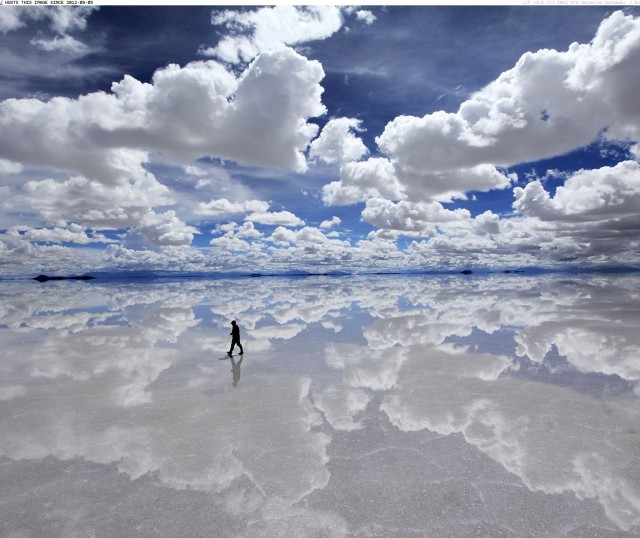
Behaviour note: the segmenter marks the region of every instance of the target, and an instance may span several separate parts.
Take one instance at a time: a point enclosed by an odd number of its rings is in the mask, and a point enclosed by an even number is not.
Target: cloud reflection
[[[456,350],[423,349],[424,358],[411,360],[402,371],[396,389],[385,397],[382,407],[394,425],[404,432],[425,429],[445,435],[461,433],[467,442],[480,449],[519,477],[531,491],[541,490],[549,494],[571,491],[581,498],[597,498],[612,521],[622,529],[628,530],[640,523],[640,480],[628,471],[635,465],[638,443],[635,431],[640,417],[636,406],[623,405],[605,406],[589,397],[565,388],[499,376],[511,365],[509,358],[486,355],[472,355]]]
[[[635,455],[639,451],[637,395],[631,389],[640,382],[639,279],[634,277],[509,277],[497,275],[480,278],[414,276],[288,279],[190,280],[142,284],[56,283],[52,286],[0,282],[0,344],[6,351],[0,363],[3,382],[0,386],[0,454],[12,462],[47,459],[113,466],[133,480],[148,479],[174,491],[199,491],[214,495],[226,514],[244,523],[255,521],[247,535],[345,535],[367,527],[330,499],[320,503],[321,493],[355,480],[347,471],[337,472],[331,456],[335,436],[350,436],[350,458],[363,458],[376,448],[367,440],[375,427],[383,427],[387,441],[402,447],[406,435],[417,433],[450,437],[453,443],[463,442],[516,478],[528,491],[597,501],[614,529],[632,532],[640,528],[640,481]],[[242,367],[242,382],[232,388],[228,361],[218,361],[229,346],[228,320],[238,319],[247,348]],[[599,397],[590,383],[610,383],[629,382],[630,389]],[[561,376],[549,365],[547,377],[536,377],[534,368],[564,360]],[[462,479],[457,466],[444,464],[442,472],[455,482]],[[425,475],[417,475],[436,492],[443,486]],[[589,525],[603,525],[601,517],[592,514]],[[417,458],[432,457],[419,449]],[[385,484],[394,476],[378,478]]]

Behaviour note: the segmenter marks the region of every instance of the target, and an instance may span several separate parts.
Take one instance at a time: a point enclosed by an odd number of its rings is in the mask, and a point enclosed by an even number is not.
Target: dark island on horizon
[[[74,276],[50,276],[41,274],[36,277],[32,279],[40,282],[66,280],[92,280],[96,278],[96,277],[88,275]]]

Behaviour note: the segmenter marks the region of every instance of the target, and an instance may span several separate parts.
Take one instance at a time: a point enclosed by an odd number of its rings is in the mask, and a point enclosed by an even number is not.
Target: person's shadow
[[[232,368],[232,374],[233,378],[232,381],[233,387],[236,387],[240,379],[241,373],[241,366],[243,359],[242,355],[240,359],[236,364],[232,356],[230,357]]]

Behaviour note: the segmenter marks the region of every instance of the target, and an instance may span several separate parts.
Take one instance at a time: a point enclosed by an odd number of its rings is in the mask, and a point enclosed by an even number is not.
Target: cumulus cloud
[[[488,210],[476,216],[474,220],[474,227],[475,231],[478,235],[495,234],[499,233],[500,229],[500,216],[489,210]]]
[[[638,79],[640,56],[640,19],[617,11],[603,21],[591,44],[572,44],[566,52],[546,49],[523,55],[514,66],[461,104],[457,112],[436,111],[423,117],[400,116],[390,122],[376,140],[380,149],[389,159],[383,168],[376,157],[376,167],[361,163],[351,168],[342,168],[340,180],[326,186],[323,197],[327,203],[350,203],[372,197],[372,191],[391,200],[413,199],[446,201],[466,197],[466,192],[473,190],[485,191],[508,187],[512,180],[500,168],[566,153],[591,143],[606,129],[604,136],[615,140],[639,139],[638,120],[640,108],[630,89]],[[391,192],[382,192],[380,188],[386,179],[395,185]],[[353,174],[358,168],[366,169],[368,173]]]
[[[10,99],[0,104],[1,132],[30,137],[31,145],[20,148],[17,142],[3,147],[7,158],[15,157],[15,162],[28,162],[101,175],[115,174],[110,151],[134,148],[162,150],[192,157],[215,155],[254,164],[298,167],[305,160],[297,151],[304,149],[318,127],[305,123],[306,116],[323,114],[325,110],[320,101],[322,69],[318,63],[309,61],[287,48],[276,54],[265,54],[255,61],[239,79],[215,62],[195,62],[182,67],[171,65],[156,72],[151,83],[142,83],[129,76],[112,86],[112,93],[96,92],[76,99],[56,98],[46,103],[31,99]],[[277,146],[290,143],[299,147],[285,157]],[[242,148],[253,148],[254,155],[240,155]],[[269,131],[270,137],[261,136]]]
[[[202,155],[216,155],[248,164],[305,170],[306,164],[303,152],[318,129],[305,121],[309,116],[323,114],[325,110],[320,100],[322,69],[319,63],[311,62],[289,49],[284,49],[276,53],[260,55],[239,78],[216,62],[195,62],[182,68],[174,65],[158,70],[150,83],[142,83],[128,76],[113,85],[111,93],[96,92],[74,99],[58,97],[45,102],[34,99],[8,99],[0,104],[0,134],[6,142],[0,150],[3,168],[17,172],[16,166],[32,165],[57,171],[50,178],[27,181],[23,190],[23,199],[50,222],[74,222],[94,228],[146,227],[145,217],[153,207],[174,203],[174,195],[147,169],[151,152],[162,152],[173,158],[196,158]],[[214,202],[198,206],[199,214],[215,214],[225,208]],[[243,211],[265,211],[265,204],[250,203]],[[162,234],[155,239],[166,241],[168,236]],[[69,179],[59,178],[66,173]]]
[[[367,25],[371,25],[376,19],[376,17],[371,11],[367,10],[357,10],[356,15],[357,19],[360,20],[364,21]]]
[[[58,227],[52,228],[27,228],[21,236],[26,240],[33,241],[60,243],[64,242],[80,244],[97,243],[114,243],[115,241],[108,238],[102,234],[92,232],[88,233],[86,228],[77,224],[73,223],[65,228]]]
[[[255,212],[248,215],[244,220],[267,225],[282,226],[304,226],[305,222],[289,211],[281,211],[277,212]]]
[[[204,55],[216,56],[226,62],[235,63],[250,61],[263,52],[279,50],[288,45],[294,45],[310,41],[326,39],[339,30],[343,24],[340,8],[335,6],[300,6],[278,5],[271,7],[265,7],[252,11],[225,10],[221,12],[216,10],[212,11],[212,25],[223,26],[234,33],[223,37],[216,46],[200,50]]]
[[[196,209],[196,213],[202,215],[216,217],[222,217],[251,212],[267,212],[270,203],[258,200],[247,200],[240,202],[232,202],[225,198],[213,200],[207,202],[201,202]]]
[[[344,246],[349,243],[328,238],[323,231],[318,228],[306,226],[301,229],[296,231],[288,229],[282,226],[278,226],[267,240],[280,243],[315,243],[319,244],[326,243],[339,244]]]
[[[188,165],[184,167],[185,174],[193,176],[200,177],[207,175],[207,171],[197,166],[192,165]]]
[[[253,240],[263,238],[263,233],[256,229],[253,222],[248,221],[240,225],[232,221],[225,225],[221,225],[217,226],[214,232],[224,232],[223,236],[212,239],[209,244],[234,251],[247,251],[252,250],[252,246],[247,240]]]
[[[282,226],[278,226],[269,238],[269,240],[278,243],[288,244],[289,243],[295,243],[297,235],[295,231],[286,228]]]
[[[527,186],[515,188],[514,215],[500,215],[488,210],[472,218],[466,210],[449,211],[436,202],[393,202],[380,198],[368,199],[362,214],[363,219],[379,229],[370,237],[393,240],[401,233],[430,239],[410,244],[410,265],[453,268],[465,266],[504,267],[535,265],[549,266],[566,263],[627,264],[637,260],[638,236],[638,173],[640,169],[636,161],[624,161],[614,166],[591,170],[583,170],[567,175],[564,185],[557,188],[554,197],[546,190],[542,180],[531,181]]]
[[[287,47],[277,52],[261,54],[238,78],[216,61],[193,62],[183,67],[172,65],[156,71],[151,84],[142,83],[128,76],[113,86],[107,100],[115,110],[111,120],[102,126],[102,137],[112,145],[126,137],[131,144],[163,150],[176,157],[191,158],[211,155],[249,165],[282,168],[305,171],[306,163],[303,152],[318,130],[317,125],[306,122],[308,118],[324,114],[326,110],[321,101],[323,70],[318,61],[310,61]]]
[[[528,216],[535,217],[548,221],[589,222],[606,220],[627,221],[629,217],[637,217],[640,213],[640,164],[634,161],[624,161],[612,167],[605,167],[593,170],[581,170],[573,174],[565,181],[563,186],[558,187],[553,197],[546,191],[540,181],[532,181],[523,188],[517,186],[514,190],[515,201],[513,205],[517,211]]]
[[[331,220],[325,220],[320,224],[320,228],[327,229],[331,228],[340,224],[341,223],[341,219],[337,216],[333,216]]]
[[[342,164],[347,162],[356,161],[368,153],[368,150],[360,138],[356,137],[354,132],[362,131],[362,121],[354,118],[335,118],[327,122],[319,137],[310,144],[309,151],[310,158],[320,160],[330,164],[335,163]]]
[[[419,118],[405,116],[397,118],[388,125],[378,141],[382,150],[393,155],[402,170],[417,171],[424,166],[438,170],[454,167],[475,166],[489,162],[504,166],[561,154],[592,142],[604,127],[628,125],[630,119],[626,114],[637,115],[638,111],[627,110],[632,105],[620,94],[612,94],[608,89],[610,84],[618,87],[623,76],[625,87],[631,82],[623,66],[637,64],[640,53],[640,20],[617,12],[604,20],[592,42],[584,45],[574,44],[565,52],[546,49],[524,54],[513,68],[503,73],[493,82],[473,95],[461,105],[457,113],[438,112]]]
[[[237,228],[234,234],[235,237],[242,238],[251,238],[253,239],[263,237],[263,233],[256,229],[252,221],[247,221]]]
[[[392,200],[404,200],[408,198],[415,200],[449,202],[456,198],[465,199],[468,190],[486,191],[504,188],[510,185],[515,178],[500,171],[493,165],[483,164],[467,168],[429,171],[428,166],[411,172],[398,167],[397,162],[381,157],[377,157],[365,161],[349,163],[340,169],[340,180],[327,184],[323,189],[323,200],[328,204],[349,204],[375,197],[382,197]]]
[[[366,161],[347,163],[341,169],[341,179],[323,186],[323,201],[330,205],[343,205],[355,203],[369,198],[378,197],[394,200],[404,199],[405,195],[402,186],[397,177],[393,165],[387,158],[372,158]]]
[[[465,209],[447,210],[439,202],[422,202],[416,203],[404,201],[396,203],[380,198],[374,198],[368,200],[362,214],[363,219],[378,228],[400,231],[405,233],[416,232],[421,235],[433,235],[433,229],[435,225],[449,221],[466,220],[470,219],[470,212]]]
[[[236,237],[232,237],[224,236],[222,237],[214,238],[209,241],[212,246],[218,247],[227,251],[233,251],[240,252],[247,251],[251,249],[251,245],[246,241]]]
[[[76,176],[64,181],[57,181],[51,178],[42,180],[32,180],[26,183],[23,189],[24,198],[30,205],[51,222],[65,221],[76,222],[98,229],[110,228],[114,229],[131,227],[141,223],[151,207],[171,203],[173,199],[168,188],[163,185],[151,174],[147,173],[139,163],[132,162],[131,175],[127,177],[114,178],[114,181],[103,181],[82,176]],[[121,156],[128,152],[122,151]],[[119,152],[113,152],[114,157]]]
[[[554,196],[550,195],[540,180],[532,181],[524,187],[514,188],[514,209],[526,217],[510,223],[502,222],[500,229],[506,232],[517,227],[539,237],[542,256],[551,259],[567,260],[588,259],[595,261],[614,263],[630,263],[639,244],[637,230],[639,225],[638,214],[640,207],[640,167],[636,161],[623,161],[614,166],[591,170],[581,170],[569,175],[563,186],[557,188]]]
[[[142,219],[141,233],[155,245],[166,246],[178,246],[191,244],[194,234],[199,232],[196,228],[187,225],[180,220],[176,215],[174,211],[168,211],[162,214],[157,214],[153,212],[148,212]]]
[[[0,159],[0,174],[5,175],[20,174],[23,170],[23,166],[19,163],[14,162],[4,159]]]

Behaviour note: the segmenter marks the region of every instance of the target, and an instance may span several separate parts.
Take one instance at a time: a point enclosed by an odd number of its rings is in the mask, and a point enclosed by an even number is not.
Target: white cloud
[[[221,12],[212,11],[212,25],[223,26],[235,33],[226,36],[214,47],[205,48],[201,52],[206,55],[216,56],[226,62],[235,63],[252,61],[259,53],[280,50],[286,46],[317,40],[326,39],[339,30],[343,24],[339,6],[302,6],[279,5],[272,7],[265,7],[252,11],[243,11],[229,10]]]
[[[394,167],[389,160],[382,158],[372,158],[366,161],[348,163],[341,167],[341,177],[339,181],[329,183],[323,187],[323,200],[326,204],[333,205],[349,204],[375,197],[386,198],[392,200],[399,200],[405,197],[402,186],[396,176]]]
[[[144,171],[140,164],[133,162],[129,177],[114,178],[116,181],[103,181],[80,176],[75,176],[65,181],[60,182],[53,179],[33,180],[26,183],[23,190],[24,196],[31,206],[52,222],[64,221],[75,222],[98,229],[103,228],[125,228],[140,224],[151,207],[172,202],[169,189],[158,182],[154,176]],[[120,154],[125,154],[123,149]]]
[[[315,243],[324,243],[329,241],[323,232],[317,228],[311,227],[305,227],[297,232],[297,236],[296,238],[298,242]]]
[[[0,103],[0,136],[6,141],[0,149],[3,167],[11,172],[28,165],[51,171],[47,179],[31,179],[24,186],[21,199],[50,222],[75,222],[95,229],[145,226],[144,217],[157,206],[175,203],[173,193],[147,170],[152,152],[160,152],[169,158],[189,159],[207,155],[235,159],[245,164],[290,168],[301,171],[306,168],[304,151],[318,128],[305,122],[309,115],[323,114],[325,110],[320,99],[323,72],[319,62],[311,62],[289,49],[283,49],[277,53],[260,55],[239,78],[216,62],[195,62],[182,68],[172,64],[155,72],[151,83],[142,83],[128,76],[112,87],[112,93],[96,92],[74,99],[57,97],[45,102],[34,99],[9,99]],[[196,210],[200,214],[216,214],[217,203],[201,204]],[[266,211],[266,205],[248,205],[245,211]],[[160,241],[183,242],[176,236],[164,235]]]
[[[340,224],[341,223],[341,219],[337,216],[333,216],[331,220],[325,220],[320,224],[320,228],[327,229],[329,229]]]
[[[200,177],[207,175],[207,171],[197,166],[192,165],[184,166],[184,170],[187,175],[190,175]]]
[[[279,226],[268,239],[270,241],[285,243],[295,243],[338,244],[343,246],[348,243],[341,241],[336,241],[329,238],[318,228],[305,226],[304,228],[296,231]]]
[[[448,200],[465,197],[469,190],[486,191],[508,187],[513,179],[500,172],[499,168],[562,154],[591,143],[605,129],[607,138],[638,140],[640,133],[637,126],[640,108],[631,88],[640,84],[640,19],[617,12],[603,21],[593,41],[584,45],[573,44],[564,52],[548,49],[524,54],[514,66],[464,102],[456,113],[438,111],[421,117],[400,116],[389,123],[376,141],[390,162],[382,168],[378,157],[374,167],[361,162],[351,168],[343,167],[340,180],[325,186],[324,198],[327,203],[351,203],[377,195],[392,200]],[[385,179],[393,185],[390,193],[381,189]]]
[[[8,32],[22,27],[25,25],[24,16],[27,12],[28,8],[19,6],[14,9],[4,9],[0,10],[0,31],[6,34]]]
[[[513,207],[520,213],[526,215],[516,226],[522,231],[526,231],[539,247],[542,258],[565,261],[584,260],[599,263],[634,263],[640,243],[636,231],[640,223],[638,216],[640,209],[640,167],[636,161],[623,161],[614,166],[591,170],[581,170],[570,175],[563,185],[558,187],[553,198],[544,188],[541,181],[533,181],[523,188],[514,189],[515,200]],[[500,229],[508,233],[516,228],[503,221]]]
[[[250,212],[267,212],[270,203],[258,200],[246,200],[242,202],[232,202],[224,198],[221,199],[213,200],[208,202],[199,204],[196,210],[197,214],[215,217],[221,217]]]
[[[524,188],[518,187],[514,189],[515,201],[513,205],[516,210],[525,215],[548,221],[588,222],[608,220],[620,222],[630,217],[637,217],[640,213],[640,165],[634,161],[623,161],[612,167],[605,167],[593,170],[581,170],[573,174],[565,181],[563,186],[558,187],[553,199],[539,181],[533,181]]]
[[[251,221],[247,221],[242,224],[236,231],[234,236],[238,238],[244,239],[249,238],[254,239],[263,237],[262,233],[254,227],[254,223]]]
[[[60,52],[68,54],[82,54],[89,51],[89,47],[75,37],[71,36],[69,32],[84,31],[87,25],[87,19],[93,11],[99,9],[97,6],[49,6],[45,9],[39,9],[32,6],[11,6],[10,8],[1,10],[0,15],[0,31],[5,34],[11,31],[17,30],[26,26],[32,22],[44,20],[48,21],[50,30],[56,34],[52,37],[43,36],[42,31],[30,41],[32,45],[46,52]]]
[[[416,203],[404,201],[396,203],[380,198],[373,198],[368,200],[362,214],[363,219],[378,228],[406,232],[415,232],[426,235],[433,235],[433,226],[449,221],[467,220],[471,218],[467,209],[446,210],[439,202],[420,202]]]
[[[44,10],[44,16],[50,18],[50,27],[61,35],[73,30],[85,30],[87,25],[87,19],[92,12],[100,8],[96,6],[82,6],[70,8],[58,7],[55,6],[50,9]]]
[[[476,216],[474,220],[475,230],[479,235],[492,234],[497,234],[500,230],[500,216],[488,210],[483,213]]]
[[[47,52],[58,51],[80,53],[87,51],[88,47],[83,43],[68,34],[63,36],[56,36],[51,39],[37,38],[31,39],[31,44]]]
[[[0,159],[0,174],[5,175],[9,175],[18,174],[23,171],[23,166],[19,163],[14,162],[3,159]]]
[[[295,231],[286,228],[282,226],[278,226],[271,235],[268,240],[273,242],[287,244],[296,242],[297,234]]]
[[[196,228],[187,225],[177,218],[174,211],[168,211],[162,214],[157,214],[153,212],[149,212],[143,217],[142,221],[141,232],[152,244],[162,246],[178,246],[191,244],[193,239],[193,235],[200,232]]]
[[[215,226],[211,233],[213,234],[222,233],[226,235],[232,234],[231,235],[235,232],[234,231],[238,229],[238,225],[235,221],[231,221],[226,223],[220,223]]]
[[[490,164],[482,164],[472,167],[430,172],[427,166],[410,172],[398,167],[397,163],[377,156],[366,161],[348,163],[340,169],[340,180],[326,185],[323,189],[323,200],[329,204],[349,204],[377,197],[393,200],[403,200],[408,199],[424,201],[435,201],[448,202],[456,198],[465,198],[468,190],[488,191],[508,187],[514,178],[506,175]]]
[[[177,217],[174,211],[168,211],[159,215],[153,211],[149,211],[140,217],[140,221],[135,227],[131,227],[122,237],[122,244],[126,249],[137,250],[144,250],[149,249],[158,250],[158,247],[181,247],[190,245],[195,234],[200,233],[198,229],[186,224]]]
[[[104,137],[111,143],[116,143],[125,136],[130,144],[162,150],[177,158],[198,158],[205,155],[234,160],[242,164],[305,171],[306,163],[303,153],[311,139],[316,135],[318,126],[306,122],[308,118],[324,114],[326,110],[321,101],[323,71],[319,62],[307,60],[289,48],[263,54],[250,64],[239,78],[216,61],[193,62],[183,67],[172,65],[155,72],[151,84],[144,84],[128,76],[111,88],[116,96],[108,95],[107,101],[115,111],[103,121]]]
[[[85,30],[87,23],[87,19],[93,11],[99,9],[97,6],[75,6],[71,7],[53,6],[42,9],[24,6],[13,6],[8,9],[4,9],[0,11],[0,30],[4,33],[26,26],[29,21],[48,20],[51,29],[61,35],[65,35],[67,32],[75,30]]]
[[[356,15],[357,19],[360,20],[364,21],[367,25],[371,25],[376,19],[376,17],[371,11],[367,10],[357,10]]]
[[[354,132],[358,132],[363,130],[361,120],[353,118],[333,118],[324,127],[319,137],[310,144],[309,151],[310,158],[320,160],[330,164],[333,163],[343,164],[347,162],[356,161],[368,153],[368,150],[360,138],[354,135]]]
[[[250,331],[250,338],[259,340],[262,339],[282,339],[287,340],[292,339],[307,328],[307,324],[292,323],[270,326],[266,326]]]
[[[228,251],[247,251],[251,249],[251,245],[246,241],[240,238],[223,236],[224,237],[220,237],[211,239],[210,244],[213,246],[221,248]]]
[[[109,239],[103,235],[93,232],[87,235],[87,228],[73,223],[65,228],[58,227],[50,229],[45,228],[35,229],[27,229],[21,236],[30,241],[38,241],[59,243],[66,242],[79,244],[98,243],[114,243],[115,241]]]
[[[269,225],[294,226],[302,226],[306,223],[289,211],[281,211],[277,212],[255,212],[248,215],[245,220],[262,224]]]

